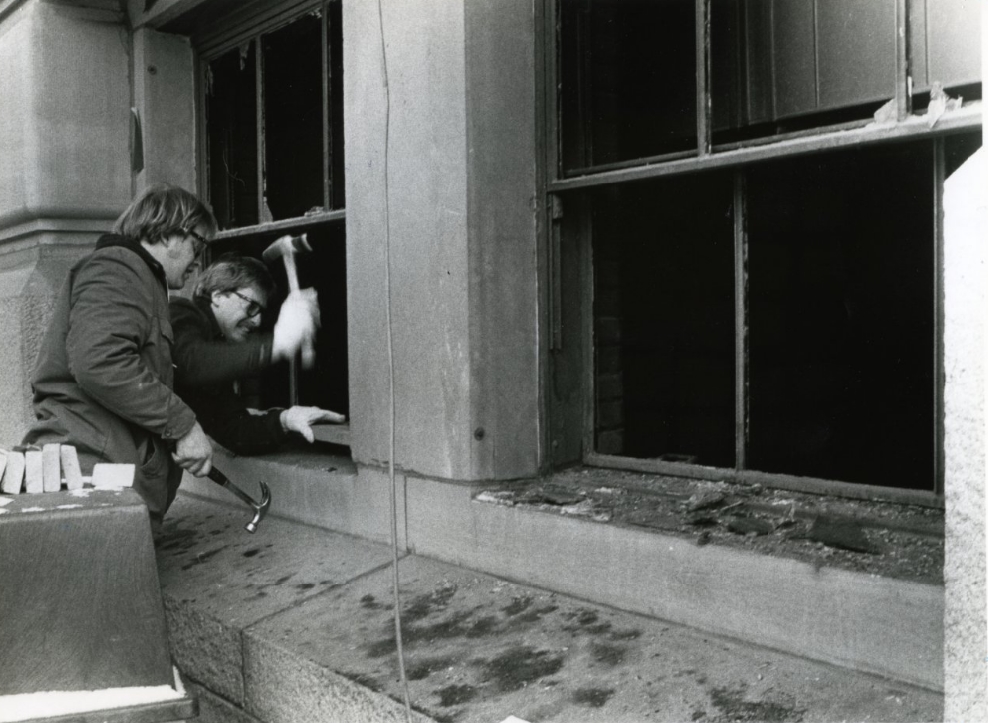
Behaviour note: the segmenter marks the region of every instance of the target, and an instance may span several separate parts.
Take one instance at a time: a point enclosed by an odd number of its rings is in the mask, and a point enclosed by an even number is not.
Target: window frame
[[[263,125],[264,95],[262,37],[289,25],[307,14],[318,12],[321,16],[322,109],[324,146],[323,153],[323,208],[330,210],[221,230],[213,238],[217,241],[230,241],[279,232],[300,234],[313,229],[346,223],[346,207],[332,208],[335,188],[333,175],[332,60],[328,55],[329,42],[327,24],[329,6],[340,4],[343,0],[282,0],[254,3],[212,19],[191,37],[194,58],[197,179],[198,186],[208,198],[210,186],[206,108],[206,75],[210,62],[248,42],[255,44],[255,72],[257,133],[256,147],[259,218],[264,199],[265,154]],[[350,447],[350,420],[341,425],[321,425],[313,428],[317,440]],[[294,364],[290,370],[289,401],[293,406],[299,403]]]
[[[945,173],[944,140],[949,134],[982,129],[981,101],[945,113],[931,129],[925,116],[912,113],[908,74],[908,0],[896,0],[896,75],[893,120],[878,125],[870,119],[725,144],[713,144],[710,83],[710,0],[694,0],[696,23],[697,147],[693,153],[644,158],[567,171],[562,167],[561,75],[560,0],[544,0],[543,42],[545,47],[546,202],[547,286],[547,348],[549,355],[562,352],[562,218],[567,199],[582,192],[626,183],[715,169],[734,170],[735,218],[734,222],[735,304],[735,465],[733,469],[598,453],[595,446],[596,400],[593,260],[591,226],[584,210],[578,209],[579,219],[571,225],[581,260],[579,298],[580,328],[577,332],[582,381],[581,461],[586,465],[710,480],[728,480],[776,488],[861,499],[876,499],[934,507],[943,507],[944,469],[943,229],[942,198]],[[934,197],[933,202],[934,288],[934,416],[932,490],[917,490],[861,484],[744,469],[748,414],[747,375],[749,352],[747,344],[747,237],[745,227],[745,168],[760,161],[806,156],[818,152],[910,140],[933,140]]]

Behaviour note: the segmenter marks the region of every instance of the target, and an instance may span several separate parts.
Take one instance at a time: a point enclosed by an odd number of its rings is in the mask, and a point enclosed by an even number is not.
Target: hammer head
[[[262,481],[259,482],[262,493],[261,502],[251,505],[255,512],[253,519],[245,525],[245,529],[251,533],[255,532],[260,521],[265,517],[271,502],[271,496],[268,486]]]
[[[311,252],[311,247],[308,242],[306,233],[298,236],[285,235],[276,240],[265,249],[262,254],[263,259],[268,263],[276,262],[280,258],[293,255],[298,253]]]

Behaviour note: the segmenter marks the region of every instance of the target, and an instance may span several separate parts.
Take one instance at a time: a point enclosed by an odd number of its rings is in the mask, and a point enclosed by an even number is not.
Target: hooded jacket
[[[106,234],[99,239],[93,253],[74,265],[60,294],[43,341],[32,379],[33,405],[37,420],[25,437],[24,444],[66,443],[76,446],[83,474],[90,474],[96,462],[135,464],[134,486],[147,505],[152,520],[159,522],[176,494],[183,473],[171,457],[174,441],[188,433],[196,422],[195,412],[173,392],[172,334],[164,269],[137,241]]]

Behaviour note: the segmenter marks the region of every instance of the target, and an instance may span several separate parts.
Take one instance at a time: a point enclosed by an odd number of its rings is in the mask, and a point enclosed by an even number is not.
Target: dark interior
[[[598,450],[633,457],[654,457],[728,467],[734,466],[734,316],[733,182],[731,173],[712,173],[608,189],[595,196],[593,230],[597,372]],[[610,441],[608,449],[601,449],[601,437]]]
[[[924,141],[813,155],[753,165],[744,171],[747,243],[746,284],[747,361],[746,468],[755,471],[933,491],[935,479],[935,274],[934,155],[932,142]],[[735,302],[733,172],[712,172],[605,188],[593,194],[595,405],[595,450],[601,453],[727,467],[735,466]],[[977,132],[947,137],[944,150],[948,175],[981,144]]]
[[[299,372],[299,403],[308,406],[318,406],[349,415],[347,337],[345,227],[340,221],[307,230],[307,237],[313,252],[297,258],[299,282],[302,288],[315,288],[319,295],[321,323],[316,345],[316,369]],[[241,385],[250,405],[262,408],[289,405],[288,365],[283,363],[270,368],[257,379]],[[215,242],[213,251],[214,257],[230,250],[259,258],[266,247],[285,232],[254,235],[250,238]],[[272,301],[263,321],[265,328],[270,329],[276,319],[280,303],[288,290],[283,263],[268,265],[278,285],[277,299]]]
[[[299,217],[312,210],[325,210],[324,191],[324,152],[322,65],[322,19],[310,13],[262,37],[263,58],[265,173],[265,198],[273,220]]]
[[[561,0],[560,5],[560,61],[562,82],[560,92],[563,171],[694,149],[696,145],[695,12],[693,0],[593,0]]]
[[[752,469],[870,484],[933,490],[934,473],[934,200],[932,143],[924,142],[885,148],[858,150],[776,162],[753,168],[748,174],[750,401],[748,464]]]
[[[206,132],[208,148],[209,199],[220,228],[231,228],[256,224],[258,220],[258,207],[255,45],[252,41],[243,54],[237,47],[209,63],[205,81]]]

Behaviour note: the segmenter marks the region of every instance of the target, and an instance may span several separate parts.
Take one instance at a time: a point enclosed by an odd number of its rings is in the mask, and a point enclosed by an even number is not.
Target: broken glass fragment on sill
[[[952,98],[943,90],[942,84],[938,81],[934,81],[931,85],[930,95],[930,99],[927,110],[927,124],[929,128],[933,128],[945,112],[959,109],[962,105],[963,101],[962,97]]]
[[[868,539],[861,527],[857,524],[850,521],[818,516],[811,525],[806,537],[810,540],[822,543],[830,547],[871,554],[876,554],[880,552]]]

